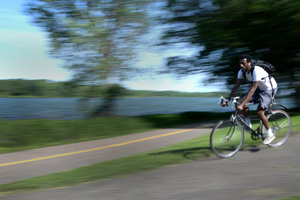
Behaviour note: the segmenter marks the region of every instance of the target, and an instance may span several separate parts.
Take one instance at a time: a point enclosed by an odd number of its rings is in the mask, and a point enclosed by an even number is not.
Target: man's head
[[[240,61],[239,59],[240,66],[243,72],[249,72],[251,69],[251,61],[252,57],[250,55],[244,54],[240,56]]]

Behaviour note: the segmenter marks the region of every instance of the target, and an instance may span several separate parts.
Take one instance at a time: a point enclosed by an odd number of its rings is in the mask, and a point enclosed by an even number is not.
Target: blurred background
[[[17,170],[12,165],[36,160],[60,157],[59,161],[45,161],[46,165],[52,168],[65,169],[68,163],[76,167],[77,160],[81,167],[85,162],[82,158],[95,155],[97,159],[88,160],[96,163],[100,154],[80,154],[76,159],[75,154],[113,147],[111,151],[104,151],[105,160],[118,151],[115,147],[164,136],[168,136],[193,130],[193,134],[189,136],[185,134],[174,140],[169,137],[162,141],[162,145],[168,145],[164,141],[175,143],[198,135],[196,139],[170,147],[124,159],[80,168],[69,173],[32,179],[6,185],[0,189],[0,194],[5,195],[32,190],[64,187],[82,182],[95,182],[100,177],[108,178],[122,176],[153,169],[167,165],[174,165],[208,157],[213,153],[210,147],[208,134],[203,137],[194,125],[201,122],[212,122],[229,116],[228,112],[233,110],[232,106],[222,107],[218,103],[219,97],[228,95],[236,80],[239,68],[239,58],[241,54],[250,54],[253,58],[263,60],[273,64],[276,68],[275,77],[278,83],[277,101],[293,109],[289,110],[293,123],[293,133],[299,133],[300,61],[300,0],[1,0],[0,17],[0,154],[25,150],[120,136],[166,128],[166,134],[150,132],[136,140],[121,143],[113,141],[116,145],[107,144],[99,148],[75,145],[77,149],[58,150],[45,149],[47,158],[33,152],[25,152],[26,156],[18,156],[14,159],[31,159],[16,162],[11,155],[2,157],[2,166],[7,165],[12,172],[18,171],[29,176],[26,171],[26,166],[37,172],[52,173],[42,169],[38,163],[18,165],[23,170]],[[254,195],[288,195],[291,190],[253,184],[246,193]],[[273,176],[277,172],[291,171],[299,176],[299,169],[279,158],[279,164],[274,165],[270,162],[262,162],[265,174],[268,169]],[[246,134],[243,150],[252,153],[259,151],[260,140],[250,142],[250,135]],[[217,196],[230,187],[223,187],[223,177],[214,172],[210,184],[221,188]],[[132,154],[134,149],[146,150],[146,142],[131,146],[125,146]],[[250,86],[250,83],[245,81],[237,95],[243,95]],[[229,172],[228,177],[243,178],[239,169],[238,174]],[[200,192],[192,193],[189,187],[181,195],[192,196]],[[256,167],[251,164],[243,170],[253,173]],[[6,182],[10,175],[8,168],[3,168],[6,172],[3,179]],[[252,118],[252,124],[258,127],[258,118]],[[72,162],[59,156],[71,155]],[[159,184],[164,177],[158,177],[154,184]],[[144,189],[131,194],[144,194]],[[184,125],[184,131],[178,131],[180,125]],[[214,124],[208,123],[204,127],[211,128]],[[256,105],[249,108],[255,113]],[[286,187],[296,182],[288,181]],[[293,155],[287,157],[297,161]],[[114,186],[108,189],[115,192]],[[91,145],[103,145],[95,142]],[[197,178],[200,171],[197,166]],[[175,186],[180,186],[181,179]],[[158,139],[152,142],[159,144]],[[271,177],[276,181],[278,176]],[[254,176],[251,180],[256,181]]]
[[[300,2],[292,0],[174,0],[51,0],[16,0],[1,2],[0,15],[1,22],[0,29],[0,95],[1,119],[28,119],[35,118],[58,119],[79,119],[95,116],[134,116],[152,114],[178,113],[189,111],[202,111],[225,112],[232,108],[219,108],[218,97],[228,95],[235,81],[239,68],[238,61],[241,54],[250,54],[253,58],[264,60],[273,64],[276,68],[275,77],[279,86],[278,101],[292,108],[299,107],[300,86],[299,81],[300,51],[298,47],[300,31]],[[250,84],[245,82],[240,91],[242,95]]]

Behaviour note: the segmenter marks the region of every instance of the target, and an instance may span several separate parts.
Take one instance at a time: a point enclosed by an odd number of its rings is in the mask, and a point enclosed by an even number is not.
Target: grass
[[[210,150],[209,139],[209,134],[204,136],[191,140],[159,149],[139,154],[118,159],[99,163],[71,170],[63,172],[33,178],[6,184],[0,185],[0,194],[4,195],[12,193],[16,193],[40,190],[60,187],[64,187],[76,185],[89,182],[97,181],[105,179],[120,177],[156,169],[164,167],[206,158],[214,156]],[[252,141],[249,134],[245,134],[245,140],[243,147],[260,145],[261,141]],[[293,131],[299,132],[300,128],[300,115],[296,115],[292,117],[293,125]]]
[[[229,115],[228,113],[224,113],[192,112],[185,112],[187,113],[176,114],[154,115],[142,116],[130,118],[131,117],[101,117],[82,120],[58,120],[36,119],[26,120],[0,121],[0,153],[5,153],[43,147],[59,145],[106,138],[132,134],[152,130],[177,126],[186,124],[195,123],[216,119],[223,118]]]

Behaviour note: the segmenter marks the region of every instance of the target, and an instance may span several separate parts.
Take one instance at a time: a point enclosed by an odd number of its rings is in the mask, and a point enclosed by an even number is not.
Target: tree
[[[146,32],[148,27],[146,7],[148,0],[50,0],[32,0],[27,4],[26,11],[33,17],[33,22],[44,29],[48,35],[52,55],[65,61],[63,66],[73,71],[73,81],[77,84],[86,84],[93,85],[106,84],[110,83],[112,79],[123,79],[130,71],[133,68],[129,62],[134,53],[134,46],[141,34]]]
[[[111,116],[113,112],[112,108],[116,107],[115,106],[114,103],[115,103],[114,99],[121,95],[125,94],[126,90],[126,89],[117,84],[112,84],[108,85],[104,85],[106,86],[103,88],[103,94],[105,98],[104,102],[101,107],[99,107],[96,111],[95,109],[94,115],[108,116]]]
[[[183,66],[188,70],[192,72],[198,71],[207,71],[211,73],[209,77],[210,81],[214,81],[221,78],[227,78],[227,83],[230,84],[234,83],[238,69],[237,65],[239,56],[243,53],[247,53],[258,59],[268,61],[276,66],[276,77],[285,75],[295,82],[299,76],[300,52],[298,45],[300,42],[300,2],[292,0],[169,0],[166,9],[171,13],[169,18],[165,19],[165,23],[173,24],[172,28],[166,32],[164,38],[166,42],[187,42],[199,46],[199,55],[190,58],[176,57],[169,58],[169,69],[173,71],[184,71],[181,67],[183,63],[188,63],[189,67]]]

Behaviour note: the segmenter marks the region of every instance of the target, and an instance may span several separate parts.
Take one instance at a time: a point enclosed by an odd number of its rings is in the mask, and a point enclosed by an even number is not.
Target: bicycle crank
[[[251,133],[251,136],[252,140],[258,140],[260,137],[255,133]]]

